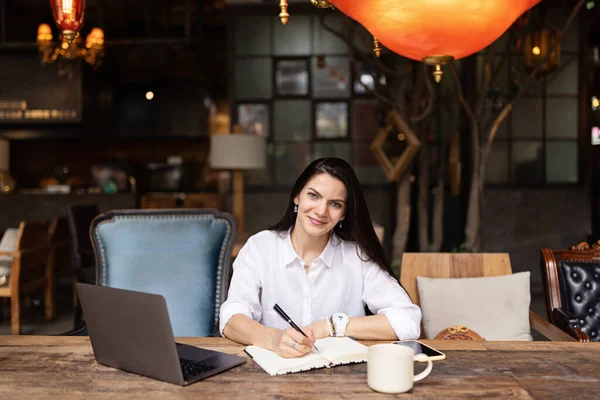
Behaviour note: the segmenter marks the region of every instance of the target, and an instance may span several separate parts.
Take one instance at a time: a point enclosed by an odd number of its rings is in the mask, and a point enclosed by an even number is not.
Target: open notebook
[[[296,358],[285,358],[278,355],[275,352],[255,346],[247,346],[246,351],[253,359],[256,363],[272,376],[298,372],[314,369],[334,367],[338,365],[356,363],[366,362],[367,358],[367,347],[347,337],[336,338],[335,336],[316,340],[315,345],[321,351],[318,353],[314,350],[310,353],[302,357]]]

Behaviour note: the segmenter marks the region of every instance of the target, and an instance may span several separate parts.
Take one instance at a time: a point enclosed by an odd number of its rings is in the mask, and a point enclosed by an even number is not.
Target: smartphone
[[[396,341],[392,344],[406,346],[412,348],[415,354],[415,355],[423,353],[429,357],[433,361],[439,360],[443,360],[447,357],[445,354],[417,340],[407,340],[403,341]]]

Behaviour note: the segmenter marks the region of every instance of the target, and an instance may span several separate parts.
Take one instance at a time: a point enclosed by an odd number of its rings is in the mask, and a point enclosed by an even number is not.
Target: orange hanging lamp
[[[355,0],[354,0],[310,0],[314,4],[323,7],[327,3],[363,25],[375,37],[375,49],[377,53],[379,43],[392,51],[408,58],[424,62],[437,68],[434,74],[438,83],[442,74],[440,66],[454,59],[460,59],[483,49],[501,36],[521,14],[542,0]]]
[[[56,25],[61,31],[64,38],[70,43],[74,40],[83,25],[87,0],[49,0],[50,5]]]

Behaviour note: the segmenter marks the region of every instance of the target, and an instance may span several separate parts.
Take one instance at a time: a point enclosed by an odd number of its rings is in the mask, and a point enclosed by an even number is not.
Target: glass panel
[[[547,90],[548,94],[577,94],[578,90],[577,84],[578,72],[578,63],[577,56],[571,55],[561,55],[561,63],[569,62],[566,66],[560,67],[554,72],[547,77]]]
[[[276,67],[276,91],[278,96],[305,96],[309,94],[308,60],[302,59],[298,60],[278,60]]]
[[[272,62],[270,58],[262,58],[258,59],[237,59],[235,62],[235,85],[236,97],[239,99],[260,99],[272,97]]]
[[[554,138],[560,137],[563,138],[577,138],[577,98],[548,98],[547,102],[546,123],[547,137]]]
[[[284,144],[280,143],[273,146],[273,154],[275,162],[275,176],[277,184],[293,184],[310,161],[310,156],[311,144]]]
[[[323,61],[326,63],[319,68],[319,60],[316,56],[312,58],[313,97],[322,97],[335,98],[340,97],[345,98],[350,96],[350,84],[351,78],[349,60],[347,57],[338,57],[326,56]]]
[[[504,142],[495,142],[492,147],[486,167],[485,178],[486,183],[507,183],[509,178],[508,167],[508,143]]]
[[[292,12],[289,21],[286,25],[281,24],[279,18],[271,18],[271,21],[274,25],[274,53],[277,55],[309,55],[311,52],[311,25],[310,16],[297,15]]]
[[[387,178],[383,170],[377,162],[375,156],[370,148],[369,144],[358,143],[354,143],[353,147],[354,169],[361,184],[382,184],[387,183]]]
[[[348,104],[339,102],[341,103],[317,103],[316,108],[316,138],[324,139],[341,138],[346,138],[348,135]]]
[[[543,183],[544,181],[543,149],[542,142],[516,142],[512,144],[512,172],[513,182],[519,184],[536,184]]]
[[[512,130],[513,138],[538,138],[542,137],[542,98],[521,98],[516,104],[511,116],[512,124]]]
[[[562,29],[572,11],[572,5],[570,2],[561,3],[561,6],[548,9],[548,19],[556,29]],[[578,51],[578,43],[579,17],[576,16],[569,27],[561,41],[561,51]],[[584,15],[581,12],[580,15]]]
[[[375,79],[374,75],[365,71],[359,71],[358,75],[355,79],[354,85],[354,89],[355,93],[360,94],[367,94],[371,90],[375,90]]]
[[[371,62],[365,62],[357,61],[357,66],[358,74],[354,73],[354,92],[359,95],[371,95],[370,90],[376,89],[379,87],[385,87],[387,84],[386,76]],[[403,71],[405,67],[403,64],[404,59],[399,59],[397,65],[398,71]]]
[[[577,142],[572,141],[570,142],[548,142],[546,145],[546,179],[548,183],[577,183],[578,179],[578,149]]]
[[[235,21],[235,51],[236,55],[271,55],[271,23],[272,17],[268,16],[240,16]]]
[[[509,59],[505,59],[501,66],[495,79],[491,86],[491,89],[500,92],[501,95],[505,96],[508,94],[509,88],[508,81],[509,77],[508,68],[510,60]],[[478,91],[481,90],[482,81],[481,76],[484,66],[484,62],[485,58],[482,53],[477,56],[477,62],[478,80],[477,78]],[[503,57],[495,56],[493,62],[493,66],[491,70],[492,75],[501,63]],[[451,77],[449,72],[447,76]]]
[[[313,51],[317,54],[347,54],[347,46],[345,42],[328,31],[322,26],[320,15],[313,17]],[[326,24],[337,32],[343,32],[344,28],[344,18],[335,13],[330,13],[326,11],[322,11],[327,15],[323,17]]]
[[[521,55],[514,57],[514,68],[511,69],[512,73],[511,79],[511,83],[509,89],[513,95],[516,93],[520,85],[524,84],[527,80],[531,72],[532,71],[525,70],[524,62],[524,58],[521,53]],[[541,95],[543,92],[543,81],[538,78],[534,78],[530,83],[524,94],[533,95]]]
[[[316,142],[314,143],[312,160],[324,157],[336,157],[341,158],[352,164],[351,155],[351,146],[349,142]]]
[[[238,123],[242,126],[242,131],[245,133],[256,134],[262,136],[268,137],[270,133],[269,128],[269,107],[265,104],[239,104],[237,112]]]
[[[311,102],[307,100],[283,100],[274,102],[274,133],[276,141],[294,141],[298,142],[309,141],[312,136],[312,109]]]
[[[364,100],[355,100],[353,103],[352,115],[353,127],[352,139],[355,141],[366,141],[371,142],[380,129],[380,125],[378,122],[378,110],[376,101]],[[381,118],[385,118],[383,115]]]
[[[496,111],[492,113],[492,109],[486,109],[484,112],[484,121],[486,121],[485,129],[482,133],[486,140],[489,135],[491,127],[498,115],[500,111]],[[496,133],[495,139],[504,139],[508,138],[508,126],[509,116],[503,120],[498,129]]]
[[[251,185],[268,185],[273,183],[272,172],[274,169],[275,161],[274,163],[273,149],[274,145],[271,143],[269,143],[267,149],[267,163],[265,169],[255,170],[248,170],[244,171],[245,178],[245,183]]]

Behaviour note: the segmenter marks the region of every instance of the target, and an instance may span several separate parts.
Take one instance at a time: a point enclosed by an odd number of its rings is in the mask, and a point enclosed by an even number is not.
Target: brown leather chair
[[[600,341],[600,241],[590,246],[587,242],[583,242],[566,250],[554,250],[547,248],[541,248],[540,266],[544,282],[544,287],[546,294],[546,302],[548,315],[551,322],[581,342]]]

